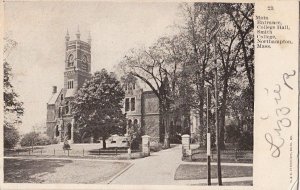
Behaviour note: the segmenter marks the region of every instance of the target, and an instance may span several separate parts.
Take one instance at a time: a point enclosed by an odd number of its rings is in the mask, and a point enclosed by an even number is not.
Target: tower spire
[[[77,28],[77,32],[76,35],[78,41],[80,39],[80,37],[79,24]]]
[[[66,41],[69,41],[70,39],[69,33],[67,28],[67,32],[65,37]]]
[[[88,36],[88,42],[90,46],[91,44],[91,40],[92,42],[90,30]]]

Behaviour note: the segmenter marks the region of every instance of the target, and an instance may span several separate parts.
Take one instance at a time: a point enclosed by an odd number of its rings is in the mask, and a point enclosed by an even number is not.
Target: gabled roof
[[[51,104],[49,105],[54,104],[55,104],[55,103],[57,99],[61,93],[62,89],[58,92],[53,94],[52,95],[52,96],[48,102],[47,104]]]
[[[66,97],[64,98],[73,97],[75,93],[75,89],[67,89],[65,96]]]

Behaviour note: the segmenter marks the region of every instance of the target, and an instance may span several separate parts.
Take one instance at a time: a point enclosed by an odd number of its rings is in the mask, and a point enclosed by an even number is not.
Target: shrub
[[[160,143],[154,142],[150,142],[150,151],[156,152],[159,151],[163,149],[163,145]]]
[[[12,127],[10,127],[4,126],[4,147],[6,148],[10,148],[8,149],[14,148],[16,144],[17,144],[20,138],[19,133],[16,128]]]
[[[56,138],[54,138],[50,140],[50,143],[53,144],[58,144],[58,139]]]
[[[244,132],[243,131],[238,141],[238,148],[242,150],[253,150],[253,132],[247,131]]]
[[[47,136],[43,136],[42,134],[34,132],[30,132],[30,133],[25,134],[23,138],[21,140],[21,146],[36,146],[47,145],[51,144],[51,140]]]
[[[51,140],[48,138],[50,137],[39,135],[37,139],[37,141],[36,145],[47,145],[51,144]]]

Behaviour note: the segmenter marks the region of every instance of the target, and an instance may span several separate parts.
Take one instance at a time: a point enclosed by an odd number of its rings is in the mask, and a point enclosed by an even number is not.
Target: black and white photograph
[[[254,36],[254,3],[162,2],[56,1],[5,1],[4,6],[4,43],[3,66],[4,73],[3,86],[4,96],[3,151],[3,176],[5,184],[64,184],[155,185],[207,186],[253,186],[254,108],[254,60],[255,55]]]

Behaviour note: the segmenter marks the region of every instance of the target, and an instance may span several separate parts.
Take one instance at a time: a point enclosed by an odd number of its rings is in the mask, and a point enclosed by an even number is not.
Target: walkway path
[[[198,180],[174,180],[176,170],[180,164],[189,164],[189,162],[183,162],[181,159],[182,152],[180,144],[170,149],[164,150],[157,152],[151,152],[151,156],[142,159],[132,160],[133,165],[127,170],[122,174],[113,180],[110,184],[128,184],[132,185],[134,184],[139,185],[143,184],[162,185],[185,185],[202,184],[200,183],[206,184],[207,180],[206,179]],[[251,181],[253,177],[243,177],[241,178],[224,178],[223,180],[224,182],[247,181]],[[231,164],[227,163],[226,165],[235,165],[252,166],[252,164],[237,164],[235,163]],[[190,163],[193,164],[207,164],[205,163]],[[212,178],[212,182],[216,181]]]

